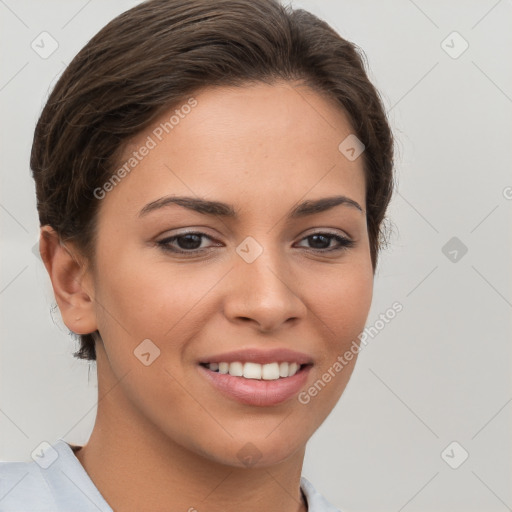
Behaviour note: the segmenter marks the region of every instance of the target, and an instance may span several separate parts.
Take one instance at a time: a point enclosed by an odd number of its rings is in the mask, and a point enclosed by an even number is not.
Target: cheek
[[[111,327],[123,331],[123,337],[162,339],[190,310],[211,285],[212,278],[201,274],[199,279],[193,271],[167,265],[163,262],[149,262],[134,255],[130,258],[121,258],[115,267],[105,267],[101,280],[101,295],[100,300],[110,314],[105,319],[106,323],[117,324]]]
[[[364,329],[371,305],[373,292],[373,271],[370,263],[365,259],[360,259],[333,270],[330,278],[325,277],[316,281],[315,289],[319,291],[311,298],[312,302],[311,306],[323,339],[323,343],[315,373],[316,388],[305,391],[311,400],[310,406],[320,418],[332,409],[345,389],[356,363],[359,343],[358,337]]]
[[[318,328],[323,334],[323,343],[311,382],[298,396],[298,401],[308,412],[308,416],[311,420],[312,433],[324,420],[335,406],[345,389],[354,369],[358,355],[359,337],[364,328],[372,301],[373,277],[371,272],[347,272],[339,273],[339,278],[325,282],[317,299],[313,310],[318,321]]]
[[[333,269],[330,276],[319,277],[319,276],[312,277],[311,285],[316,292],[309,297],[310,307],[322,322],[327,333],[327,338],[333,342],[329,344],[329,350],[339,350],[358,336],[363,329],[371,306],[373,291],[373,274],[371,268],[363,264]]]

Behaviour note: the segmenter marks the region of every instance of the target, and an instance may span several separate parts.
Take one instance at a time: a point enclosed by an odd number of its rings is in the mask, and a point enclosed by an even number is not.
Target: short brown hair
[[[368,78],[364,64],[366,57],[356,45],[344,39],[326,23],[307,11],[282,5],[274,0],[149,0],[119,15],[98,32],[73,59],[56,84],[45,106],[35,129],[30,164],[36,185],[37,202],[40,224],[53,226],[62,241],[72,241],[93,269],[99,201],[92,192],[110,178],[117,165],[116,157],[129,139],[141,132],[158,116],[197,90],[210,86],[226,85],[237,86],[259,82],[271,84],[278,80],[299,81],[336,100],[348,115],[355,133],[365,146],[364,157],[367,221],[372,263],[375,272],[379,250],[385,240],[382,222],[393,191],[393,138],[379,94]],[[80,349],[72,355],[81,359],[96,360],[95,333],[80,336]]]

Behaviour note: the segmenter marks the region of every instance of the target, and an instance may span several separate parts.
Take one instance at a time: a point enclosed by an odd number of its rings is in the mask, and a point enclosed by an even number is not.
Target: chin
[[[272,439],[272,434],[266,438],[262,436],[259,438],[251,438],[243,435],[232,440],[228,443],[214,444],[208,443],[206,449],[201,451],[202,456],[216,463],[231,467],[246,468],[263,468],[275,466],[280,464],[299,452],[304,452],[306,441],[290,444],[290,439],[287,443],[283,437],[277,435]]]

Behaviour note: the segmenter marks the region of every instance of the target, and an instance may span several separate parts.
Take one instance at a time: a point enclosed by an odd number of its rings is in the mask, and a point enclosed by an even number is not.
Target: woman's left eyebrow
[[[138,214],[139,218],[161,208],[177,205],[205,215],[218,216],[232,218],[237,218],[237,213],[233,206],[226,203],[194,197],[182,196],[164,196],[145,205]],[[291,218],[299,218],[323,212],[335,207],[341,205],[356,209],[363,213],[365,213],[362,207],[354,200],[346,196],[338,195],[312,200],[307,200],[302,202],[291,209],[288,216]]]

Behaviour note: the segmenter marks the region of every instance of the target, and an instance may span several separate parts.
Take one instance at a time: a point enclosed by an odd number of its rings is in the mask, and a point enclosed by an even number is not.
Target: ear
[[[97,324],[94,304],[94,292],[92,281],[84,263],[79,261],[78,253],[70,243],[64,244],[55,231],[49,224],[41,227],[39,244],[41,257],[51,280],[54,293],[64,323],[70,330],[77,334],[88,334],[97,330]]]

